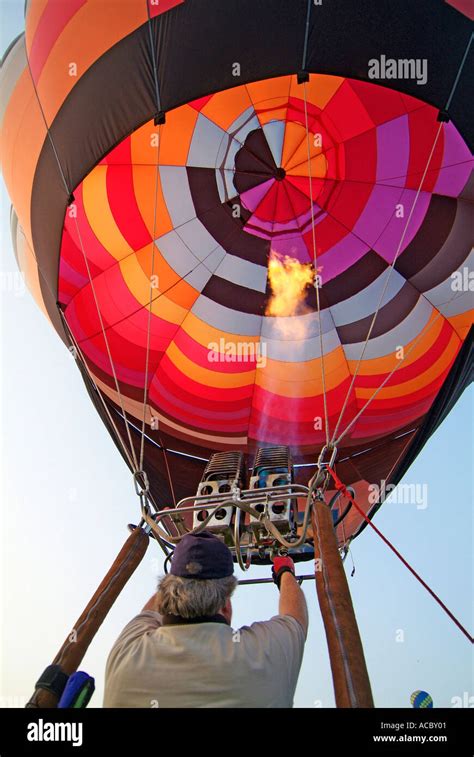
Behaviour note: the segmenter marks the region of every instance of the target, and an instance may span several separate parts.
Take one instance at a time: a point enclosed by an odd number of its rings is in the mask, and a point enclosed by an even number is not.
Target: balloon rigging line
[[[158,184],[160,160],[161,134],[161,123],[158,123],[158,139],[156,156],[155,179],[154,211],[153,222],[152,247],[152,254],[148,314],[146,355],[143,412],[140,448],[140,470],[143,470],[146,423],[146,410],[148,402],[148,379],[152,313],[153,293],[153,276],[155,261],[155,247],[158,197]],[[161,111],[161,103],[156,59],[152,33],[150,11],[148,2],[147,1],[148,25],[151,53],[152,57],[155,88],[157,111],[158,118]],[[175,508],[177,503],[170,469],[166,450],[161,439],[159,432],[158,435],[163,452],[163,456],[165,464],[171,496]]]
[[[28,47],[25,39],[25,55],[30,76],[33,88],[40,111],[47,133],[48,138],[57,163],[62,181],[69,197],[71,196],[71,192],[69,189],[61,163],[52,137],[37,89],[31,68],[29,58]]]
[[[329,424],[327,403],[326,388],[323,341],[320,302],[317,258],[317,253],[314,210],[312,186],[311,163],[311,157],[309,135],[307,104],[306,82],[303,83],[304,99],[305,122],[307,146],[309,181],[310,203],[311,208],[312,234],[315,280],[314,283],[316,293],[317,311],[319,330],[319,335],[321,358],[321,371],[325,424],[326,446],[329,446]]]
[[[372,320],[369,329],[365,342],[349,387],[336,425],[333,434],[331,443],[337,445],[353,424],[352,422],[335,442],[335,439],[341,422],[363,358],[379,311],[392,273],[397,260],[411,220],[417,202],[431,162],[441,131],[443,124],[441,118],[428,159],[406,223],[404,227],[396,253],[391,265],[388,270],[388,274]],[[457,87],[461,73],[463,69],[474,34],[472,34],[467,45],[445,108],[445,112],[448,110]],[[379,390],[377,390],[372,399],[375,397]],[[387,382],[385,380],[379,389]],[[356,417],[360,417],[360,412]]]
[[[443,314],[442,312],[438,310],[436,315],[430,323],[427,323],[404,356],[404,357],[399,360],[397,364],[387,376],[379,387],[375,390],[374,394],[370,397],[362,408],[352,420],[338,438],[335,443],[335,446],[337,446],[350,429],[381,390],[406,359],[413,350],[423,335],[426,335]],[[452,301],[458,297],[458,293],[456,291],[445,304],[445,306],[449,305]]]
[[[133,466],[134,473],[138,472],[138,463],[131,437],[128,419],[126,414],[111,352],[104,326],[88,262],[79,228],[77,217],[74,220],[79,241],[90,283],[92,292],[98,315],[99,320],[111,367],[123,415],[129,442],[131,455],[133,459]],[[73,196],[66,179],[62,168],[58,153],[55,147],[54,143],[39,96],[31,69],[27,50],[26,57],[33,88],[47,133],[66,192],[69,200],[71,200]]]
[[[370,324],[368,332],[349,387],[333,434],[332,442],[333,444],[338,431],[345,410],[363,359],[379,312],[396,262],[398,258],[411,220],[424,182],[427,174],[432,157],[434,153],[443,124],[440,123],[419,185],[408,217],[405,225],[393,260],[387,271],[387,275],[373,316]]]
[[[152,313],[153,291],[153,276],[155,261],[155,248],[157,213],[158,195],[158,182],[160,161],[161,133],[161,123],[156,124],[156,120],[160,122],[161,104],[155,49],[153,39],[149,4],[147,1],[148,26],[154,78],[157,112],[157,118],[154,123],[158,126],[158,139],[156,157],[155,180],[154,212],[153,221],[152,250],[152,255],[149,297],[145,375],[143,407],[143,413],[140,448],[140,470],[143,470],[146,421],[146,412],[148,397],[148,379]],[[172,478],[165,447],[162,442],[160,434],[158,434],[163,453],[170,491],[175,508],[176,506],[176,498]]]
[[[151,327],[151,322],[153,295],[153,280],[155,260],[155,245],[156,231],[157,209],[158,178],[159,172],[159,159],[161,130],[159,125],[158,128],[157,159],[155,173],[155,188],[154,213],[152,243],[152,254],[149,293],[148,315],[145,370],[144,393],[143,402],[143,413],[140,448],[140,470],[143,470],[145,431],[147,402],[148,400],[148,382],[149,362]]]
[[[89,278],[90,285],[97,311],[101,328],[109,359],[118,396],[126,427],[127,434],[134,463],[134,473],[140,472],[134,446],[131,437],[128,417],[124,408],[123,399],[114,364],[106,332],[104,328],[103,320],[95,290],[86,253],[85,252],[82,240],[80,233],[78,221],[76,216],[75,221],[76,229],[80,243],[81,249]]]
[[[150,278],[150,295],[147,340],[143,419],[139,465],[137,460],[133,443],[131,437],[128,418],[123,404],[123,400],[99,306],[88,262],[78,224],[77,217],[74,219],[77,233],[84,259],[98,315],[102,333],[106,346],[119,400],[133,458],[132,460],[128,451],[106,404],[101,391],[95,382],[77,342],[73,336],[64,313],[58,308],[63,320],[67,325],[67,331],[73,339],[76,348],[81,356],[84,365],[100,397],[117,437],[124,451],[130,466],[135,473],[142,470],[143,466],[146,410],[147,400],[147,382],[149,359],[151,315],[155,245],[154,238],[155,238],[157,207],[157,187],[159,162],[157,158],[155,181],[154,222],[153,231],[152,274]],[[63,182],[69,198],[72,194],[68,186],[53,139],[50,132],[28,61],[28,65],[33,86],[41,113]],[[154,49],[150,28],[150,35],[157,101],[158,108],[160,109],[160,102]],[[164,458],[172,496],[175,503],[175,495],[168,462],[165,450]],[[159,155],[160,141],[158,132],[157,156]]]
[[[381,531],[376,527],[370,518],[358,504],[355,499],[338,477],[334,469],[328,466],[329,472],[335,483],[337,489],[352,502],[352,504],[359,513],[366,520],[368,524],[401,561],[442,608],[450,618],[468,639],[472,643],[474,643],[474,639],[467,630],[442,601],[434,591],[421,577]]]
[[[143,470],[146,415],[148,395],[148,379],[150,346],[151,324],[152,305],[153,299],[153,280],[155,260],[155,247],[157,212],[157,203],[160,149],[161,141],[161,129],[158,123],[158,127],[156,156],[155,177],[154,210],[153,219],[152,248],[151,270],[150,279],[148,313],[145,370],[143,405],[143,413],[140,448],[140,470]],[[152,59],[156,101],[157,113],[157,118],[161,109],[161,105],[155,52],[155,48],[153,40],[149,3],[146,1],[148,20],[148,26],[150,47]]]
[[[209,258],[220,248],[218,244],[201,260],[197,260],[196,265],[185,273],[180,276],[171,284],[167,288],[160,292],[152,299],[155,304],[159,299],[167,294],[181,283],[186,281],[187,277],[203,266],[209,271],[210,269],[205,266],[205,261]],[[106,332],[135,315],[147,307],[145,305],[141,305],[133,311],[113,322],[108,324],[105,328]],[[119,263],[133,255],[137,255],[135,250],[118,261],[97,275],[97,279],[101,276],[108,273]],[[82,342],[90,341],[101,334],[100,329],[94,333],[88,335],[79,340]],[[76,292],[73,298],[74,299],[79,292]],[[229,235],[226,239],[233,233],[229,231]],[[188,250],[190,249],[186,244]]]
[[[168,461],[167,451],[163,443],[160,435],[158,434],[162,450],[166,469],[172,498],[174,506],[176,509],[177,502],[174,489],[171,473]]]
[[[153,275],[155,260],[155,241],[156,233],[157,203],[158,185],[160,140],[161,133],[160,126],[158,126],[158,134],[157,157],[155,176],[155,190],[154,213],[152,244],[152,259],[150,281],[150,296],[148,310],[147,339],[145,370],[145,377],[143,407],[143,415],[141,431],[140,454],[140,471],[144,470],[144,450],[146,431],[146,410],[148,402],[148,382],[149,360],[151,329],[151,321],[153,297]],[[158,434],[163,453],[170,491],[175,508],[176,506],[176,500],[172,478],[165,447],[162,442],[159,432]],[[150,430],[153,425],[150,422]]]
[[[303,52],[302,65],[302,71],[304,72],[306,68],[307,53],[307,49],[309,36],[309,30],[310,24],[311,10],[312,0],[308,0],[307,7],[306,21],[305,30],[305,35]]]
[[[155,92],[157,110],[156,117],[159,118],[162,113],[161,101],[158,76],[154,42],[153,43],[152,24],[150,13],[150,5],[148,0],[145,0],[147,11],[148,23],[148,27],[153,69]]]
[[[399,359],[394,367],[374,393],[367,401],[339,436],[334,443],[337,448],[341,441],[356,422],[394,374],[400,367],[411,353],[418,343],[423,335],[424,337],[432,327],[439,319],[442,315],[442,313],[438,312],[431,322],[424,327],[409,349],[405,354],[403,358]]]
[[[445,111],[448,111],[460,78],[463,69],[469,52],[470,47],[474,37],[474,33],[472,31],[460,65],[452,88],[447,102],[445,107]]]
[[[102,402],[107,415],[113,427],[118,441],[121,445],[130,467],[133,471],[134,465],[126,445],[119,431],[108,407],[104,399],[102,391],[97,384],[92,373],[89,369],[83,353],[79,345],[70,328],[66,318],[61,308],[58,308],[60,314],[66,329],[86,371],[87,374],[91,380]]]

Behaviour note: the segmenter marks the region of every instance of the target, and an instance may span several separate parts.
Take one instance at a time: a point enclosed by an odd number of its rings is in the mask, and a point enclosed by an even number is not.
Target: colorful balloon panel
[[[197,430],[205,444],[247,445],[288,440],[297,449],[321,446],[325,437],[325,426],[315,429],[315,418],[323,415],[319,323],[322,329],[330,429],[334,429],[353,375],[359,372],[343,419],[346,425],[398,365],[397,347],[412,351],[349,434],[352,440],[369,440],[412,424],[430,407],[458,352],[466,331],[450,318],[468,314],[470,298],[448,293],[454,259],[467,266],[471,230],[463,222],[462,193],[471,172],[470,153],[453,125],[442,126],[430,164],[428,186],[418,193],[422,162],[439,129],[436,109],[423,103],[405,102],[399,93],[363,82],[313,75],[306,89],[309,133],[306,129],[304,91],[293,75],[266,81],[264,93],[259,87],[238,87],[173,110],[160,130],[148,122],[113,149],[75,190],[77,213],[65,219],[60,260],[58,298],[73,334],[77,336],[92,371],[97,365],[106,384],[114,389],[114,379],[95,303],[97,299],[123,395],[137,398],[145,380],[150,277],[156,275],[157,287],[153,290],[148,392],[151,411],[167,429],[170,423],[193,442]],[[319,322],[314,292],[309,295],[306,313],[285,318],[267,316],[269,255],[276,253],[311,265],[316,261],[321,280],[321,318]],[[248,350],[248,360],[229,360],[229,344],[260,346],[261,356]],[[429,233],[429,253],[419,253],[420,237]],[[364,342],[379,301],[380,309],[364,352]],[[156,213],[150,213],[149,196],[156,198]],[[321,92],[332,94],[320,108]]]
[[[339,1],[311,13],[306,83],[298,84],[307,4],[229,2],[164,0],[158,5],[131,1],[31,0],[27,3],[26,30],[9,51],[2,65],[2,171],[13,203],[12,232],[18,262],[36,299],[66,343],[77,342],[86,365],[79,364],[94,405],[108,425],[98,390],[128,445],[122,411],[130,421],[133,444],[139,444],[143,415],[146,421],[146,465],[157,502],[167,505],[172,493],[166,481],[169,463],[178,497],[191,493],[211,452],[221,449],[242,449],[251,455],[258,445],[288,443],[298,464],[297,479],[307,482],[326,437],[326,407],[330,434],[349,428],[339,447],[339,475],[353,487],[367,512],[373,511],[369,485],[394,480],[435,425],[433,419],[465,385],[472,338],[472,167],[465,73],[459,79],[448,123],[437,118],[458,71],[440,40],[441,29],[460,50],[471,31],[463,15],[445,4],[436,11],[424,0],[403,15],[393,3],[369,2],[371,23]],[[370,81],[367,73],[368,50],[390,43],[402,59],[410,56],[404,45],[424,12],[422,45],[428,45],[430,77],[425,89],[410,81]],[[275,294],[268,266],[275,259],[316,270],[319,288],[308,286],[291,316],[271,308]],[[337,532],[342,541],[359,530],[363,520],[352,511]],[[155,123],[159,111],[167,113],[164,125]],[[162,447],[170,453],[165,466]]]

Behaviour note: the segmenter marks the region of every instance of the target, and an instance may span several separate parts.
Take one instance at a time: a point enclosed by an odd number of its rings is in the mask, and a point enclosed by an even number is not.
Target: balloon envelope
[[[126,3],[78,3],[29,2],[25,32],[12,47],[1,70],[5,89],[2,146],[4,176],[13,200],[12,227],[18,262],[36,299],[64,340],[78,348],[79,364],[92,399],[112,434],[130,444],[123,417],[128,416],[130,437],[138,456],[146,386],[145,463],[155,501],[161,506],[194,492],[207,459],[214,450],[239,449],[251,454],[261,444],[290,444],[297,467],[297,480],[308,481],[328,430],[341,432],[355,420],[338,447],[338,473],[370,514],[390,482],[396,482],[470,378],[472,297],[469,285],[473,186],[465,102],[466,80],[461,76],[452,106],[457,122],[439,123],[438,114],[458,73],[440,39],[441,29],[462,48],[467,38],[467,19],[452,8],[423,2],[391,26],[392,3],[370,3],[371,23],[346,8],[345,25],[337,24],[342,4],[312,10],[306,60],[307,83],[299,84],[307,4],[264,3],[244,9],[242,3],[188,2],[149,4]],[[380,60],[389,36],[402,58],[409,58],[404,35],[415,24],[424,37],[415,39],[430,61],[427,89],[409,80],[371,79],[369,57]],[[316,272],[318,290],[307,285],[294,310],[276,316],[270,306],[274,292],[268,274],[271,260],[306,266]],[[337,531],[341,542],[358,532],[365,521],[352,510]]]

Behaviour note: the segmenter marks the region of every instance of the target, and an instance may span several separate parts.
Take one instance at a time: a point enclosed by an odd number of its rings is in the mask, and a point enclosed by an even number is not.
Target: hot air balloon
[[[2,171],[12,200],[11,227],[17,262],[37,303],[75,357],[89,395],[132,473],[142,504],[142,522],[168,555],[184,531],[209,525],[227,540],[242,566],[271,561],[272,548],[284,546],[297,561],[315,557],[314,531],[309,526],[310,495],[317,489],[330,509],[337,545],[343,552],[371,519],[391,486],[395,485],[472,378],[472,124],[469,119],[470,21],[455,2],[392,3],[368,0],[356,4],[236,0],[90,1],[28,0],[25,10],[25,33],[12,43],[2,62]],[[280,487],[251,511],[252,491],[265,491]],[[211,509],[205,496],[220,495],[220,509]],[[185,506],[181,519],[168,513]]]
[[[418,690],[413,692],[410,696],[410,700],[412,707],[417,708],[433,708],[433,700],[430,694],[422,690]]]

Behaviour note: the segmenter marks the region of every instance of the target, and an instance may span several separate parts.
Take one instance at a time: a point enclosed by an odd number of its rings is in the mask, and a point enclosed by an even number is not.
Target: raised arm
[[[289,615],[295,618],[301,624],[306,636],[308,627],[308,614],[306,600],[304,594],[295,577],[295,570],[293,561],[288,557],[277,557],[274,561],[274,579],[280,589],[279,612],[280,615]]]

